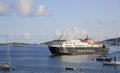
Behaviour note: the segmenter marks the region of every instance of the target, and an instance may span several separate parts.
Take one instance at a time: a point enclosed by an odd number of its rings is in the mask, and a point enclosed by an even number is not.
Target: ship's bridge
[[[53,46],[60,47],[64,44],[62,43],[66,41],[67,40],[54,40],[54,43],[53,41],[51,45]]]

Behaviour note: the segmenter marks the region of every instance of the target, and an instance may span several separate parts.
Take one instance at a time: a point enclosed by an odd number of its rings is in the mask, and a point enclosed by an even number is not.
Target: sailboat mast
[[[116,50],[116,62],[118,60],[118,56],[117,47]],[[116,35],[116,46],[117,44],[117,33]]]
[[[10,65],[10,48],[8,40],[8,33],[7,36],[7,54],[6,63]]]
[[[117,46],[117,33],[116,36],[116,43],[115,43]]]

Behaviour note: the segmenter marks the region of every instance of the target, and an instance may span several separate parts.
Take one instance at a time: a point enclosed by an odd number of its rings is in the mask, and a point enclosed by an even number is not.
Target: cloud
[[[8,13],[9,9],[7,4],[0,2],[0,15],[6,15]]]
[[[87,31],[79,27],[76,27],[72,28],[68,28],[68,29],[64,31],[64,35],[65,35],[70,39],[77,39],[81,37],[82,36],[86,36],[87,32]]]
[[[25,16],[29,16],[31,13],[32,6],[33,0],[15,0],[14,7],[15,5],[15,8],[20,15]]]
[[[10,14],[10,10],[12,14],[13,13],[16,13],[21,16],[51,16],[51,14],[46,10],[44,5],[43,4],[39,4],[36,11],[34,11],[34,7],[36,6],[33,6],[33,2],[34,4],[35,0],[14,0],[12,4],[11,2],[11,6],[10,4],[9,7],[7,3],[4,3],[0,2],[0,15]]]
[[[107,21],[98,21],[97,24],[108,25],[112,25],[117,24],[117,21],[111,21],[113,20],[109,21],[111,20]]]
[[[88,22],[89,21],[83,22],[83,24],[90,25],[94,24],[99,25],[107,25],[108,26],[113,25],[118,23],[118,21],[116,20],[100,20],[91,22],[90,21]]]
[[[24,39],[29,39],[30,37],[30,32],[29,34],[28,32],[24,34]]]
[[[34,15],[37,16],[50,16],[51,14],[46,11],[44,5],[39,5],[37,10]]]
[[[79,39],[81,37],[85,37],[87,33],[87,30],[83,29],[79,27],[75,27],[73,28],[69,28],[65,30],[62,32],[61,33],[58,29],[55,33],[58,37],[61,35],[65,36],[64,37],[64,38],[69,39]]]
[[[55,34],[58,36],[62,35],[62,33],[58,30],[56,30]]]

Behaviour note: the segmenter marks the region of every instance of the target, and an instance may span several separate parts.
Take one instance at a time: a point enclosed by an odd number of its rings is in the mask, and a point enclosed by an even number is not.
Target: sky
[[[0,0],[0,42],[6,42],[7,36],[8,35],[9,42],[22,42],[35,43],[39,43],[48,41],[56,39],[58,39],[60,35],[63,35],[65,39],[83,39],[87,36],[97,41],[98,40],[102,40],[115,37],[115,35],[116,33],[119,38],[120,34],[120,0]]]

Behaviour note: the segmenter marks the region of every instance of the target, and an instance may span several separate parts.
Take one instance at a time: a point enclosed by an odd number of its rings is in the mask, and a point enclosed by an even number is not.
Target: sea
[[[103,62],[99,61],[96,61],[96,57],[100,55],[95,54],[97,55],[62,55],[60,56],[52,55],[49,50],[47,46],[45,45],[24,45],[20,46],[10,45],[9,50],[10,48],[10,58],[11,70],[9,71],[4,70],[0,69],[0,73],[120,73],[120,66],[111,66],[103,65]],[[120,60],[120,46],[112,45],[107,45],[107,46],[109,49],[109,54],[108,52],[107,56],[112,57],[116,56],[116,52],[119,60]],[[0,45],[0,64],[1,64],[5,63],[6,59],[7,45]],[[74,68],[74,70],[66,70],[66,67]],[[116,51],[117,49],[117,53]]]

